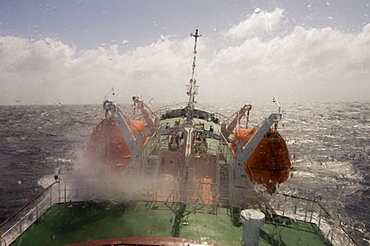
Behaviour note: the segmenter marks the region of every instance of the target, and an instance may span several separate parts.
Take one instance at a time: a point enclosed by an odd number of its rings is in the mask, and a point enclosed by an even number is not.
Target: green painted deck
[[[90,239],[97,240],[116,238],[140,236],[152,236],[171,237],[176,215],[162,203],[150,204],[143,202],[132,204],[121,204],[86,202],[55,204],[34,224],[11,245],[61,245],[84,242]],[[209,206],[186,215],[181,221],[179,237],[211,243],[215,243],[226,246],[241,245],[242,227],[233,226],[227,208],[217,208],[217,213]],[[273,220],[269,217],[261,229],[259,245],[326,245],[321,233],[315,224],[291,220],[285,217],[276,216]]]

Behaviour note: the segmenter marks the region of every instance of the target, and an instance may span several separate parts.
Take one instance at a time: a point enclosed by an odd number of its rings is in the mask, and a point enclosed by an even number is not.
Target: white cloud
[[[276,37],[268,41],[261,41],[258,37],[247,39],[242,45],[225,48],[218,52],[211,64],[212,70],[207,76],[212,76],[213,72],[218,71],[215,84],[227,83],[229,90],[227,97],[242,98],[241,91],[245,91],[245,96],[254,100],[265,97],[270,98],[274,95],[280,96],[285,100],[357,100],[370,99],[368,92],[370,88],[368,80],[370,65],[370,24],[367,24],[361,33],[355,34],[342,33],[331,28],[315,29],[306,29],[297,25],[293,32],[283,37]]]
[[[279,24],[284,16],[283,13],[283,9],[277,8],[271,12],[264,11],[258,8],[257,7],[251,17],[241,22],[237,25],[231,28],[226,34],[227,37],[239,38],[243,39],[261,35],[272,30],[276,29]]]
[[[75,48],[50,39],[40,40],[33,42],[17,37],[0,37],[0,62],[5,65],[0,68],[0,82],[3,86],[2,95],[0,99],[0,104],[12,104],[16,101],[20,101],[25,104],[46,103],[100,103],[107,91],[113,87],[127,98],[127,103],[133,95],[159,96],[163,95],[162,99],[172,97],[173,100],[179,98],[170,91],[176,86],[182,86],[187,83],[190,72],[192,42],[191,38],[174,42],[162,36],[159,41],[148,46],[138,48],[122,54],[118,44],[107,47],[100,47],[94,50],[83,50],[77,53]],[[158,93],[158,89],[163,91]]]
[[[252,102],[260,100],[270,100],[275,94],[280,101],[323,100],[370,100],[369,70],[370,66],[370,23],[360,33],[345,33],[331,28],[311,29],[297,26],[288,34],[266,40],[256,37],[247,38],[239,45],[230,44],[228,39],[221,35],[215,38],[203,33],[198,43],[198,53],[196,70],[198,83],[200,86],[198,102],[215,101],[235,101]],[[128,103],[133,95],[141,96],[145,99],[153,98],[158,102],[171,103],[177,101],[186,101],[185,87],[191,75],[193,39],[175,40],[163,36],[155,43],[123,52],[127,46],[112,45],[90,50],[75,51],[77,49],[52,39],[32,41],[17,37],[0,37],[0,83],[2,87],[0,98],[0,104],[13,104],[19,101],[24,104],[45,103],[100,103],[107,91],[114,87],[116,94],[121,96],[124,103]],[[245,23],[257,18],[252,15]],[[216,49],[214,43],[223,46]],[[281,9],[271,13],[282,13]]]

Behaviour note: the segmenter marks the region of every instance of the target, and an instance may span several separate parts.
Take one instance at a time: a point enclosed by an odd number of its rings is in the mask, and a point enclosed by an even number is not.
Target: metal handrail
[[[59,184],[59,181],[56,181],[44,189],[18,210],[10,216],[3,222],[0,225],[0,245],[9,245],[15,241],[23,232],[49,208],[56,202],[53,199],[53,192],[52,188],[55,184]],[[59,201],[60,199],[60,192],[59,194]],[[58,195],[55,196],[58,198]],[[15,218],[17,218],[15,222]],[[35,217],[32,216],[35,215]]]
[[[17,211],[6,219],[5,221],[0,224],[0,228],[1,228],[7,223],[19,214],[24,210],[31,204],[40,197],[46,192],[53,186],[58,183],[60,182],[58,180],[50,185],[42,191],[39,193],[37,195],[24,205]]]
[[[50,191],[53,186],[60,183],[60,181],[56,181],[39,193],[27,203],[23,206],[16,212],[10,216],[3,222],[0,225],[0,240],[5,240],[2,237],[1,230],[4,226],[18,215],[20,214],[33,203],[44,194],[49,191]],[[319,213],[319,222],[318,226],[320,227],[320,221],[322,217],[321,212],[322,209],[332,221],[335,219],[329,211],[318,201],[314,199],[310,199],[288,194],[280,193],[276,194],[280,195],[303,201],[311,202],[318,205],[321,209],[320,211],[314,211]],[[360,243],[338,222],[338,226],[353,244],[360,246]],[[63,196],[61,193],[61,190],[64,190],[64,202],[66,202],[67,194],[67,190],[71,190],[64,186],[64,188],[59,187],[59,201],[60,203]],[[50,207],[54,203],[52,199],[52,194],[50,194],[50,203],[51,201]],[[76,192],[76,196],[78,197],[82,196],[77,193]],[[312,217],[312,213],[309,220],[311,223]],[[329,232],[330,233],[334,232],[331,229]],[[23,217],[18,220],[22,221]],[[77,191],[79,189],[71,189]],[[0,241],[0,246],[3,243]],[[308,203],[306,209],[308,209]],[[305,222],[306,220],[306,214],[305,216]],[[35,206],[37,207],[40,203]],[[283,215],[284,217],[284,210]]]
[[[317,204],[329,217],[329,218],[334,220],[333,216],[329,213],[329,212],[321,203],[317,201],[312,199],[304,198],[288,194],[281,193],[277,193],[286,197],[290,197],[296,199],[303,200]],[[359,242],[354,238],[353,237],[340,223],[338,225],[341,229],[346,235],[347,236],[352,240],[352,242],[358,246],[361,246]]]

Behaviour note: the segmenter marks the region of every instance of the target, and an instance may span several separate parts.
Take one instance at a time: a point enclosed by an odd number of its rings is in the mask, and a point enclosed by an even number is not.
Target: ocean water
[[[322,203],[331,213],[336,215],[345,227],[349,229],[354,236],[365,245],[370,243],[370,170],[369,162],[370,150],[370,102],[323,102],[319,103],[292,103],[283,105],[283,119],[279,125],[279,131],[286,140],[292,161],[295,166],[290,179],[279,187],[278,192],[288,192],[295,195],[308,198],[320,198]],[[94,127],[104,116],[104,111],[101,105],[56,105],[52,106],[0,106],[0,222],[4,220],[43,189],[39,184],[43,177],[53,175],[62,167],[74,164],[76,152],[84,147]],[[272,112],[276,111],[276,107],[272,104],[253,104],[250,120],[252,125],[259,123]],[[202,105],[202,109],[210,109],[231,117],[242,105]]]

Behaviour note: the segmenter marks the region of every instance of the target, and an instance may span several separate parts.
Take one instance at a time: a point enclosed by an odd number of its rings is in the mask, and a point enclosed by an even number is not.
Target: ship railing
[[[78,202],[97,200],[111,200],[115,195],[113,190],[111,195],[107,192],[112,182],[97,180],[82,181],[70,180],[64,181],[56,181],[50,185],[38,194],[16,212],[3,222],[0,226],[0,246],[7,246],[11,244],[36,221],[40,219],[47,210],[55,204],[61,203]],[[207,187],[215,184],[208,182],[203,182],[199,184],[204,188],[198,191],[198,197],[205,198],[209,198],[208,196],[211,188]],[[173,193],[173,189],[164,190],[165,193]]]
[[[67,181],[63,182],[57,181],[51,184],[22,207],[17,212],[12,215],[0,225],[0,246],[9,245],[13,242],[48,210],[53,204],[93,200],[98,198],[102,185],[110,185],[98,180],[90,180],[88,183],[80,181]],[[309,199],[287,194],[275,194],[270,202],[270,206],[265,209],[271,213],[289,217],[294,219],[316,224],[322,232],[324,237],[330,241],[332,245],[360,245],[350,234],[337,218],[332,215],[317,199]]]
[[[18,210],[2,223],[0,225],[0,246],[5,246],[9,245],[13,242],[25,231],[36,221],[43,215],[45,211],[60,200],[59,180],[50,185],[45,189],[38,194],[32,199]]]
[[[313,223],[316,224],[323,234],[324,237],[331,242],[331,245],[339,245],[341,246],[346,245],[350,246],[354,245],[358,246],[360,245],[347,230],[336,217],[317,200],[304,198],[288,194],[276,194],[270,202],[271,207],[265,209],[267,210],[271,209],[270,213],[275,213],[281,216],[284,216],[309,223]]]
[[[68,181],[64,182],[56,181],[43,190],[2,223],[0,225],[0,246],[7,246],[12,243],[47,211],[53,204],[60,203],[75,202],[82,201],[93,200],[99,192],[98,187],[102,186],[104,182],[92,180],[87,183],[80,181]]]

